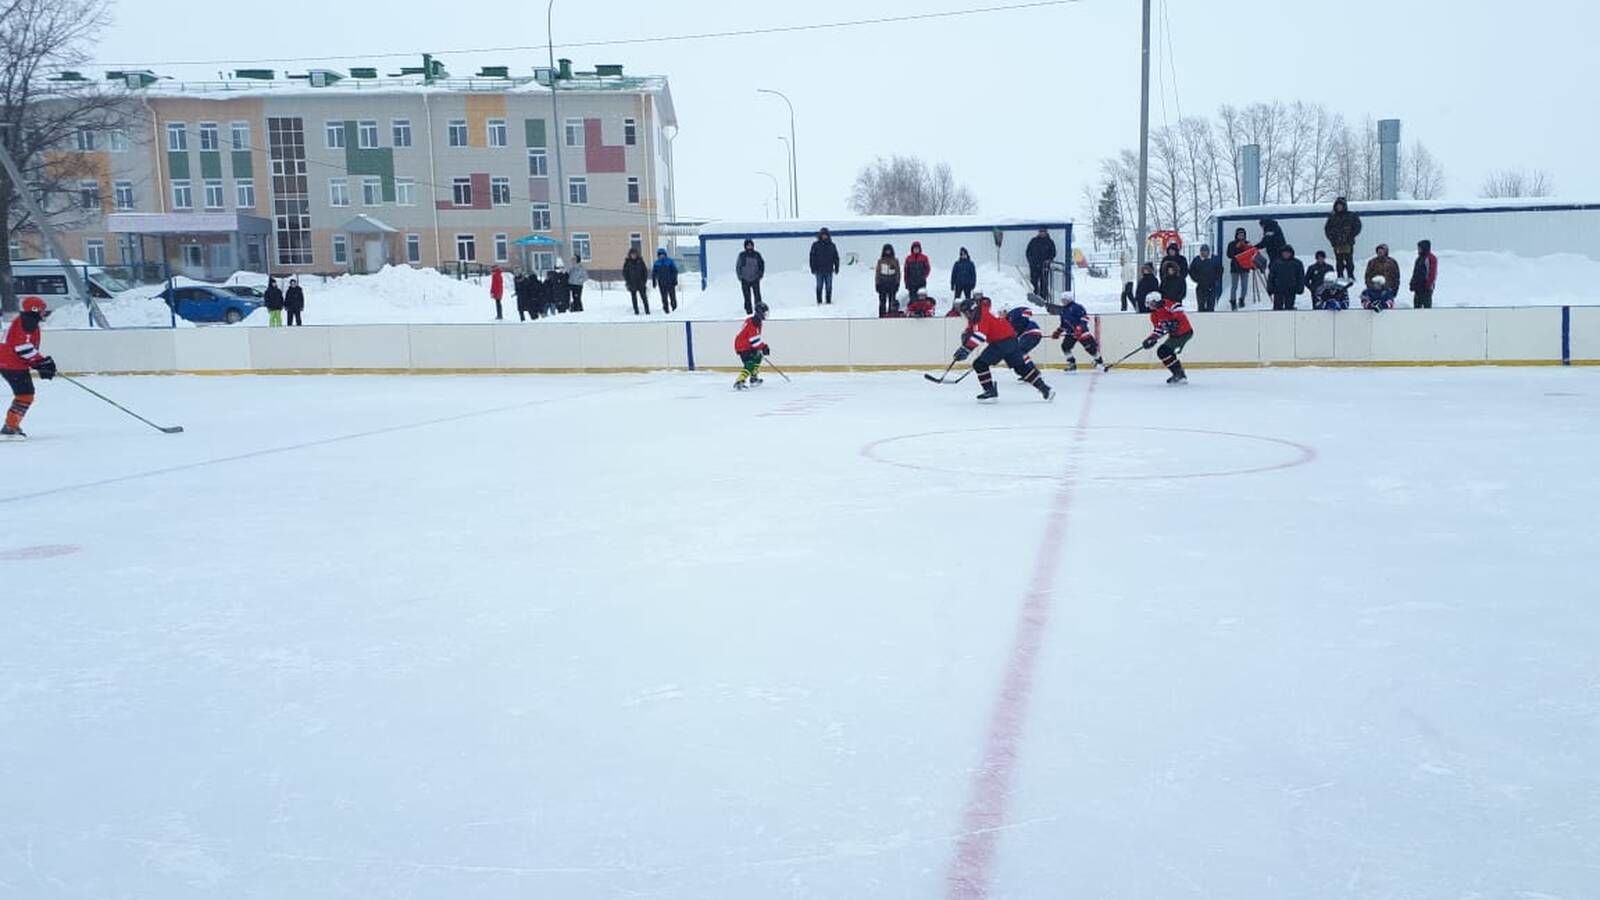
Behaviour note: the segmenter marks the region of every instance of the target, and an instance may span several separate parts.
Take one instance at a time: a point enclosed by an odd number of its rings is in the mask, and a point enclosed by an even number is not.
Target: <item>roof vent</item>
[[[534,67],[534,80],[540,85],[548,87],[553,81],[556,70],[548,67]]]
[[[483,66],[478,73],[478,77],[489,78],[509,78],[509,68],[505,66]]]
[[[562,80],[571,80],[573,76],[572,61],[566,58],[562,58],[557,61],[559,65],[559,73],[558,77]]]
[[[357,79],[376,79],[378,76],[376,67],[353,67],[349,69],[349,77]]]
[[[234,71],[233,76],[238,79],[248,79],[270,81],[275,79],[275,71],[271,69],[240,69]]]
[[[130,70],[128,71],[116,71],[108,72],[106,76],[108,80],[122,81],[125,87],[133,90],[145,88],[156,82],[159,77],[149,70]]]
[[[595,74],[600,77],[621,77],[623,74],[623,66],[619,64],[601,64],[596,66]]]
[[[79,71],[62,71],[48,80],[60,82],[82,82],[89,81]]]

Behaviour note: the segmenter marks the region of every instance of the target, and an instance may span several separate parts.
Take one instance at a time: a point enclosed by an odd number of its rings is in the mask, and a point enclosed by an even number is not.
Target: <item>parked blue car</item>
[[[260,300],[240,295],[223,288],[208,286],[182,286],[166,288],[156,296],[173,309],[179,317],[192,322],[221,322],[232,324],[242,321],[262,305]]]

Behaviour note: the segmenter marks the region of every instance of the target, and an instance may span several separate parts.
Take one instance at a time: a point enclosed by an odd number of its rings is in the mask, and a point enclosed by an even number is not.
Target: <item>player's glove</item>
[[[58,370],[56,364],[51,357],[45,356],[33,366],[38,371],[41,378],[45,380],[52,380],[57,374]]]
[[[965,361],[970,355],[970,350],[965,347],[960,347],[954,354],[953,359],[958,362]]]
[[[763,345],[760,352],[762,356],[770,356],[771,352],[771,348],[767,345]]]
[[[1154,335],[1151,335],[1144,340],[1141,345],[1143,349],[1147,350],[1155,347],[1158,341],[1158,336]]]
[[[1065,328],[1058,327],[1051,335],[1051,340],[1056,340],[1060,339],[1065,335]]]

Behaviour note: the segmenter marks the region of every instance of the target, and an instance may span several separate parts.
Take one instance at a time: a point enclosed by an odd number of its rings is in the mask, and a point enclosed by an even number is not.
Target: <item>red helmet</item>
[[[44,300],[36,296],[30,296],[24,298],[21,303],[21,312],[32,312],[43,316],[48,314],[48,307]]]

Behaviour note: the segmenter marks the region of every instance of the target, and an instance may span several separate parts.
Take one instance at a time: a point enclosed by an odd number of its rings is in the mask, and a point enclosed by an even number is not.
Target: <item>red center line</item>
[[[1079,459],[1099,374],[1090,379],[1046,523],[1017,626],[1002,685],[992,711],[982,761],[973,776],[961,832],[946,883],[947,900],[981,900],[989,895],[993,878],[993,867],[1000,831],[1005,826],[1011,789],[1020,755],[1021,740],[1040,651],[1052,611],[1060,559],[1065,547],[1074,489],[1079,479]]]

